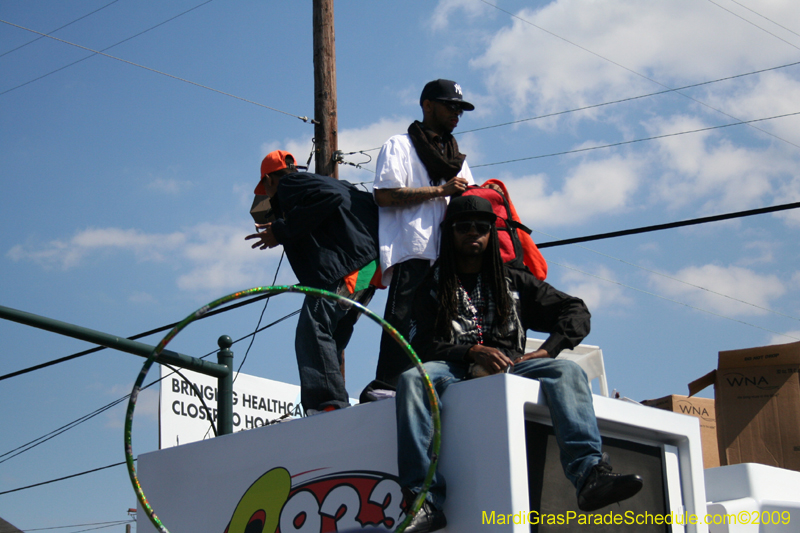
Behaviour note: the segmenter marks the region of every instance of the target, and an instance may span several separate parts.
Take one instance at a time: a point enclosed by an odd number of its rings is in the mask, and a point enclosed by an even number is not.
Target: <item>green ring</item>
[[[125,456],[130,479],[138,500],[141,504],[151,522],[157,530],[163,533],[169,533],[148,502],[136,474],[132,449],[132,427],[135,405],[143,382],[151,366],[169,343],[178,333],[191,323],[222,304],[244,297],[265,293],[275,295],[290,292],[298,293],[345,302],[357,308],[364,314],[377,323],[398,343],[411,360],[423,379],[432,411],[434,429],[432,459],[421,490],[403,521],[396,529],[396,533],[402,533],[422,506],[436,470],[441,443],[441,424],[439,403],[432,383],[419,358],[404,337],[390,324],[361,304],[343,296],[324,290],[301,286],[264,286],[233,293],[213,301],[189,315],[168,332],[145,362],[133,387],[129,400],[126,415],[124,438]]]

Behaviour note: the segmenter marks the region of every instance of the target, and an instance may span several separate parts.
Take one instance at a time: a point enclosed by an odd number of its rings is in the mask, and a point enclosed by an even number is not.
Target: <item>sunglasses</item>
[[[451,225],[458,234],[467,234],[474,230],[478,235],[485,235],[491,230],[492,224],[486,221],[476,221],[461,221],[455,222]]]
[[[463,112],[463,108],[460,104],[452,102],[437,100],[437,102],[445,107],[449,110],[453,112],[458,112],[460,116]]]

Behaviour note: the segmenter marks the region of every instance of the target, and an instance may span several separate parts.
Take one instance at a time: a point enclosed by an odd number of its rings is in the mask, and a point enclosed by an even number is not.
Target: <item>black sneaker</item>
[[[419,511],[412,520],[404,531],[404,533],[426,533],[440,530],[446,526],[447,521],[443,511],[435,508],[431,503],[426,500],[423,504]]]
[[[632,474],[626,475],[612,473],[612,468],[607,460],[607,456],[604,452],[601,462],[594,466],[578,496],[578,507],[585,512],[590,512],[620,501],[630,498],[639,492],[643,485],[641,476]]]

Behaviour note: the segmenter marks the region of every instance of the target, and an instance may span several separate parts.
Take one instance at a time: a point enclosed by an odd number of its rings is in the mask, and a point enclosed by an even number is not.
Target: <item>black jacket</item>
[[[580,343],[590,331],[590,313],[582,300],[557,290],[545,282],[537,279],[527,270],[505,266],[508,285],[517,305],[517,312],[523,328],[548,333],[550,337],[540,346],[554,358],[564,349],[572,349]],[[436,266],[433,267],[416,293],[412,314],[412,333],[410,343],[422,361],[439,361],[466,362],[464,357],[472,345],[447,343],[435,333],[435,324],[438,311],[437,282],[433,276]],[[500,349],[513,360],[523,355],[516,350],[514,339],[506,338],[493,338],[490,328],[486,327],[484,337],[484,345]]]
[[[272,227],[276,240],[283,245],[290,264],[300,284],[319,288],[329,285],[372,261],[378,257],[378,209],[371,194],[357,189],[350,183],[325,176],[302,172],[283,175],[279,181],[276,194],[271,200],[271,206],[277,218]]]

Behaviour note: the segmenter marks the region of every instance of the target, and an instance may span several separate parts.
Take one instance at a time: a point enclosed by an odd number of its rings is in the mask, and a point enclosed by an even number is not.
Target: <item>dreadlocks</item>
[[[451,323],[458,317],[458,296],[459,282],[456,266],[455,248],[452,228],[448,226],[441,233],[440,251],[438,262],[438,296],[439,304],[435,327],[437,334],[446,338],[450,336]],[[495,303],[498,323],[502,324],[508,319],[512,312],[512,302],[507,287],[503,261],[500,254],[498,237],[496,228],[493,222],[490,231],[490,236],[482,265],[483,286],[489,290]]]

